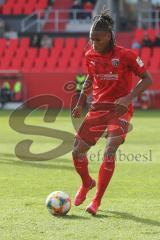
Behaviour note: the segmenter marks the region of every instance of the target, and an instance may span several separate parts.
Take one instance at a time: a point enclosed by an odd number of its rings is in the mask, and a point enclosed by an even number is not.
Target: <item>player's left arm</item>
[[[131,100],[136,97],[140,95],[143,92],[149,87],[152,85],[152,78],[151,74],[147,71],[146,71],[142,74],[138,76],[141,78],[139,82],[137,83],[136,87],[132,89],[131,93],[129,95],[131,99]]]
[[[151,74],[147,71],[146,71],[138,76],[141,78],[137,84],[128,95],[125,96],[118,99],[117,98],[116,104],[122,105],[128,108],[128,106],[132,101],[134,98],[138,96],[148,88],[152,83],[152,78]]]
[[[129,94],[125,96],[118,99],[117,100],[115,103],[118,105],[122,105],[126,107],[127,108],[134,98],[138,96],[148,88],[152,83],[152,78],[151,74],[147,71],[142,60],[141,60],[139,56],[138,56],[134,53],[132,51],[128,51],[125,57],[128,68],[136,75],[140,77],[140,79],[136,86],[133,88]]]

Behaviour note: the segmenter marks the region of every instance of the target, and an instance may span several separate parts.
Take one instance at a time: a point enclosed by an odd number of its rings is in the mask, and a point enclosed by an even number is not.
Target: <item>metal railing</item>
[[[160,28],[160,10],[139,10],[138,15],[138,28],[154,28],[159,30]]]
[[[70,23],[75,24],[75,27],[78,24],[89,24],[91,21],[92,15],[92,11],[88,11],[76,9],[72,10],[60,9],[56,9],[58,10],[50,10],[47,14],[45,10],[43,10],[37,11],[26,17],[22,22],[21,27],[21,32],[25,32],[32,29],[34,26],[34,28],[36,32],[47,31],[47,32],[51,31],[55,31],[57,32],[62,30],[62,24],[66,25]],[[50,28],[45,26],[50,25]]]

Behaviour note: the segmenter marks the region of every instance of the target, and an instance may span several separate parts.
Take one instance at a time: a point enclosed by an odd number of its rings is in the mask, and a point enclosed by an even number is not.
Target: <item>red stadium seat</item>
[[[66,38],[65,45],[66,48],[74,48],[75,46],[75,42],[76,44],[75,38]]]
[[[32,13],[35,9],[35,5],[36,5],[34,1],[29,1],[25,6],[24,10],[24,14],[28,14],[27,15]]]
[[[22,66],[23,60],[24,59],[20,58],[16,57],[18,58],[12,59],[12,60],[10,68],[16,70],[20,70]]]
[[[35,61],[33,69],[32,67],[32,72],[35,71],[40,71],[38,72],[42,71],[46,62],[46,59],[42,58],[38,57],[40,58],[36,58]]]
[[[23,14],[24,12],[25,5],[22,3],[18,3],[20,4],[16,4],[16,5],[13,9],[13,14],[16,15]]]
[[[8,47],[7,49],[6,47],[4,54],[4,58],[11,59],[16,53],[15,49],[14,49],[10,47]]]
[[[4,5],[2,9],[2,13],[6,15],[12,14],[14,5],[12,4],[14,3],[8,3]]]
[[[46,60],[45,71],[49,72],[53,72],[56,68],[58,60],[56,59],[58,58],[49,57],[51,58],[49,58]]]
[[[153,47],[153,54],[151,59],[150,60],[150,64],[149,69],[151,72],[155,72],[160,70],[160,48],[159,47],[155,47],[154,49]]]
[[[153,41],[154,41],[156,34],[155,29],[151,28],[148,28],[147,31],[149,38]]]
[[[148,66],[151,55],[151,49],[148,47],[143,47],[141,50],[141,57],[146,66],[147,68]]]
[[[37,57],[38,51],[36,48],[29,48],[27,52],[27,58],[29,59],[33,59]]]
[[[64,70],[67,68],[73,52],[73,50],[69,48],[64,48],[62,54],[61,58],[60,59],[58,64],[59,68],[59,69]]]
[[[24,37],[20,39],[20,47],[22,47],[26,49],[28,48],[30,43],[30,39],[26,37]]]
[[[74,52],[73,50],[73,57],[70,58],[70,66],[69,68],[71,72],[75,72],[77,71],[75,70],[80,68],[80,64],[82,60],[82,57],[84,57],[83,52],[83,50],[81,49],[78,50],[77,47]],[[75,60],[76,58],[76,62]]]
[[[84,38],[81,37],[77,39],[77,48],[79,48],[80,50],[80,48],[84,49],[87,44],[87,40],[88,39]]]
[[[18,48],[19,44],[19,39],[14,39],[10,40],[10,42],[9,47],[15,50]]]
[[[144,33],[144,29],[138,28],[137,28],[135,32],[135,39],[141,42],[143,38]]]
[[[39,0],[35,7],[37,10],[41,10],[46,8],[48,4],[46,0]]]
[[[53,59],[56,58],[54,59],[58,59],[60,56],[62,52],[62,48],[57,48],[55,47],[51,49],[51,53],[50,57]]]
[[[41,10],[45,9],[48,5],[48,0],[9,0],[4,3],[2,7],[2,13],[5,14],[12,14],[16,15],[21,14],[30,14],[36,10]]]
[[[25,48],[21,47],[20,47],[16,50],[19,50],[16,52],[16,56],[17,55],[21,57],[24,57],[26,54],[27,50]]]
[[[23,66],[21,70],[24,72],[28,72],[33,68],[34,64],[34,58],[32,59],[26,58],[28,59],[25,59],[24,63],[23,61]]]
[[[64,46],[64,38],[63,38],[57,37],[59,38],[54,39],[54,47],[57,48],[63,48]]]
[[[86,61],[85,58],[82,58],[81,65],[80,63],[80,68],[83,73],[87,73]]]
[[[7,49],[6,48],[5,53],[2,59],[1,58],[0,69],[9,69],[10,64],[14,55],[14,51],[9,50],[11,49]]]
[[[0,56],[2,56],[5,50],[6,46],[6,44],[7,40],[4,38],[0,38]]]
[[[27,55],[24,60],[23,64],[22,71],[28,72],[29,71],[33,68],[34,64],[34,62],[37,56],[38,50],[34,48],[29,48],[27,52]]]
[[[49,57],[50,53],[50,49],[44,48],[40,48],[39,51],[39,57],[41,58],[45,58]]]

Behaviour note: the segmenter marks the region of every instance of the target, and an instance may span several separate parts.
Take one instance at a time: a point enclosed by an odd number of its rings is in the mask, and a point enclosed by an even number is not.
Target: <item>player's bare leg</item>
[[[115,158],[116,152],[118,148],[123,142],[124,141],[120,136],[118,137],[109,137],[108,142],[105,149],[103,161],[100,167],[98,177],[98,181],[96,194],[91,203],[87,206],[86,211],[92,214],[93,215],[95,215],[101,203],[101,200],[108,185],[112,177],[114,171],[115,165]]]
[[[82,184],[77,193],[76,194],[74,201],[74,204],[77,206],[83,203],[89,190],[93,188],[96,184],[95,180],[92,179],[89,174],[88,167],[87,151],[89,150],[90,146],[89,146],[83,141],[79,139],[76,139],[74,143],[73,153],[72,151],[74,165],[77,172],[80,176],[82,180]]]

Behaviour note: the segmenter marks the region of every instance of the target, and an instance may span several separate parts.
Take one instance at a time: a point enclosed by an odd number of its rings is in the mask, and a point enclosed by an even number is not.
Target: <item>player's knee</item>
[[[104,157],[111,156],[115,155],[117,150],[117,146],[107,146],[105,149],[104,153]]]
[[[107,145],[104,152],[104,156],[110,156],[115,155],[117,150],[122,143],[123,143],[123,139],[121,138],[119,138],[118,141],[114,142],[115,143],[112,142]]]
[[[82,151],[81,150],[80,148],[76,147],[74,149],[73,147],[72,155],[73,159],[76,159],[74,160],[79,159],[81,159],[84,160],[82,159],[86,157],[86,153]]]
[[[76,147],[74,147],[72,153],[72,155],[73,159],[77,159],[77,158],[79,154],[78,148]]]

